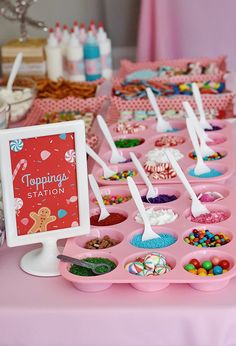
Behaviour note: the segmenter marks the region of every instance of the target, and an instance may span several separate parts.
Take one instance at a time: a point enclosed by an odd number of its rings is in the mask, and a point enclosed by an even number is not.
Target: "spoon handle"
[[[15,78],[17,74],[21,64],[23,56],[23,53],[21,52],[19,52],[16,57],[10,74],[7,84],[7,90],[11,91],[12,89],[13,83],[14,85]]]
[[[150,88],[146,88],[147,95],[153,109],[155,113],[157,118],[159,119],[163,119],[162,115],[159,108],[154,95],[151,89]]]
[[[204,110],[202,100],[199,89],[196,83],[192,83],[192,90],[195,100],[196,103],[199,111],[200,116],[200,120],[203,121],[207,120],[206,119]]]
[[[90,185],[96,199],[98,203],[100,210],[101,214],[106,213],[106,214],[108,213],[103,201],[103,199],[98,185],[93,175],[91,174],[88,175]]]
[[[139,173],[149,190],[152,190],[154,194],[158,195],[158,191],[155,190],[151,182],[147,176],[146,173],[137,157],[136,157],[135,153],[131,152],[130,151],[130,156],[135,166]]]
[[[116,146],[113,139],[109,129],[105,121],[101,115],[97,115],[97,120],[100,127],[110,147],[113,152],[117,152],[119,154]]]
[[[138,210],[143,220],[144,224],[145,225],[149,225],[151,229],[151,226],[144,206],[138,189],[137,186],[134,181],[131,177],[128,177],[127,180],[130,192]]]
[[[202,143],[203,139],[205,144],[206,141],[211,142],[212,140],[212,139],[208,137],[208,136],[204,130],[201,126],[189,102],[185,101],[184,103],[183,101],[183,105],[187,114],[192,121],[194,125],[196,131],[200,141]]]
[[[193,145],[195,153],[196,153],[197,158],[197,162],[203,165],[204,165],[204,162],[201,153],[200,147],[198,141],[197,135],[193,126],[190,119],[188,118],[186,118],[186,123],[189,135]]]
[[[94,268],[94,265],[92,263],[88,263],[73,257],[64,255],[58,255],[57,258],[62,261],[65,262],[66,262],[78,265],[84,267],[92,269]]]
[[[186,177],[178,163],[171,152],[170,153],[169,149],[166,149],[165,151],[168,158],[173,168],[177,174],[183,185],[184,185],[192,200],[197,199],[197,197],[189,182]]]
[[[107,270],[110,271],[111,267],[109,264],[105,263],[91,263],[72,257],[64,255],[58,255],[57,258],[62,261],[65,262],[72,263],[70,264],[75,264],[82,267],[90,269],[94,272],[93,273],[97,274],[98,275],[103,273],[101,272],[99,272],[98,269],[100,267],[107,267]]]
[[[91,149],[87,144],[86,146],[86,150],[87,154],[93,158],[103,169],[104,170],[109,169],[105,162],[98,156],[100,155],[97,155],[95,151]]]

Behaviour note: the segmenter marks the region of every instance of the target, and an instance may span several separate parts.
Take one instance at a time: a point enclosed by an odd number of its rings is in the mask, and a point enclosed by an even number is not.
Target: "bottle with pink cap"
[[[55,31],[55,36],[58,42],[60,43],[62,38],[62,34],[60,22],[56,22]]]
[[[63,67],[61,51],[58,41],[54,33],[54,30],[51,28],[49,32],[49,35],[46,47],[45,48],[47,64],[47,71],[49,79],[56,81],[61,77],[63,76]]]
[[[97,32],[95,21],[93,19],[90,21],[89,30],[91,30],[94,36],[96,36]]]
[[[74,28],[72,28],[70,37],[69,42],[67,48],[67,65],[68,79],[71,81],[77,81],[75,82],[84,81],[85,79],[84,65],[83,56],[83,49],[81,45],[80,44],[75,32],[74,33]]]
[[[73,26],[74,31],[75,35],[79,41],[79,37],[80,31],[78,21],[74,21]]]
[[[85,25],[83,22],[80,26],[79,35],[79,40],[81,45],[85,45],[84,44],[87,38],[87,34],[86,32]]]
[[[64,25],[63,28],[62,34],[62,38],[60,44],[61,51],[63,63],[63,75],[66,80],[68,76],[67,69],[67,48],[70,37],[68,30],[68,29],[67,25]]]
[[[102,77],[109,79],[112,77],[112,55],[111,40],[107,37],[107,33],[104,30],[103,23],[100,23],[98,27],[97,36],[97,38],[99,46],[101,58]]]

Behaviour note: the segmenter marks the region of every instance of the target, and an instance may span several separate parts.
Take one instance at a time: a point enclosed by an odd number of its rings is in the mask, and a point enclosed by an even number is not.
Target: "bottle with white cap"
[[[67,25],[64,25],[63,27],[61,43],[60,44],[61,51],[63,63],[63,75],[66,80],[68,75],[67,70],[67,48],[70,37],[70,34],[69,34]]]
[[[49,32],[49,35],[46,47],[45,48],[47,64],[47,68],[48,78],[54,81],[55,81],[59,80],[57,79],[63,76],[63,67],[61,50],[56,37],[55,37],[53,29],[51,28]]]
[[[100,51],[101,59],[102,77],[109,79],[112,77],[112,54],[111,41],[107,36],[106,32],[104,30],[103,25],[104,24],[100,23],[98,28],[97,37],[98,42]]]
[[[83,49],[78,40],[73,28],[72,27],[71,32],[70,39],[67,48],[67,66],[68,78],[70,81],[74,81],[78,82],[86,80],[85,79],[84,63],[83,58]]]

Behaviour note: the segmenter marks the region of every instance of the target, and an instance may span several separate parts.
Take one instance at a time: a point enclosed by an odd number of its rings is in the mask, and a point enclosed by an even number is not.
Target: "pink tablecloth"
[[[139,29],[138,50],[138,61],[172,58],[192,57],[228,55],[231,68],[236,68],[236,46],[235,42],[236,26],[235,16],[236,10],[236,2],[233,0],[229,0],[222,2],[222,0],[199,0],[195,1],[177,0],[142,0]]]
[[[236,345],[236,277],[224,290],[212,293],[199,292],[186,285],[173,285],[163,291],[152,293],[142,293],[127,285],[114,286],[108,290],[98,293],[85,293],[78,291],[61,277],[51,278],[38,278],[26,274],[17,267],[21,257],[31,247],[23,247],[12,249],[0,248],[0,272],[1,280],[0,303],[0,346],[122,346],[136,346],[140,345],[155,346],[217,346]]]

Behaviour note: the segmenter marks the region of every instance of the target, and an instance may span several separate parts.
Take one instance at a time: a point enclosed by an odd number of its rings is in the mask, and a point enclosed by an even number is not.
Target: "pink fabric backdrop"
[[[219,0],[199,0],[195,1],[177,0],[142,0],[139,28],[137,57],[138,61],[153,60],[167,58],[173,58],[209,56],[210,57],[227,54],[229,57],[229,67],[236,69],[236,4],[236,0],[229,0],[225,1]]]

